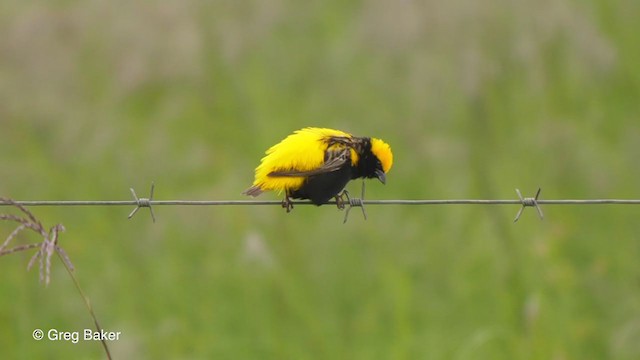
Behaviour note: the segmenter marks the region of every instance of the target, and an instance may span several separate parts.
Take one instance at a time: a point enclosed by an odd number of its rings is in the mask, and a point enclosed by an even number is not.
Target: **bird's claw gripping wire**
[[[139,209],[145,207],[149,208],[153,223],[156,221],[152,206],[151,205],[151,201],[153,201],[154,191],[155,184],[152,181],[149,198],[138,198],[137,194],[133,188],[129,188],[133,197],[136,202],[136,206],[133,210],[128,217],[130,219],[137,213]]]
[[[293,203],[288,193],[287,193],[284,198],[281,205],[286,211],[288,214],[293,208]]]
[[[517,213],[514,220],[514,223],[518,221],[526,207],[535,207],[537,211],[539,218],[542,220],[544,217],[543,213],[537,201],[541,192],[541,188],[539,187],[535,197],[523,197],[519,189],[515,189],[520,201],[522,206]]]
[[[349,199],[348,192],[345,188],[342,192],[335,196],[336,205],[339,210],[344,210],[345,208],[345,204],[349,204]],[[346,200],[345,202],[345,198],[346,196]]]
[[[363,180],[361,196],[360,198],[350,198],[349,193],[345,188],[342,193],[336,196],[336,203],[339,209],[345,209],[345,203],[348,204],[343,222],[343,224],[347,222],[350,211],[353,207],[360,207],[362,210],[363,216],[365,220],[367,219],[366,212],[364,207],[364,203],[363,201],[365,193],[365,184]],[[346,203],[343,197],[346,197]]]

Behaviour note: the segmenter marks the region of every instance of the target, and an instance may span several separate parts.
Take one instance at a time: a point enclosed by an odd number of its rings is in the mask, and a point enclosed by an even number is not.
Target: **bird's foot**
[[[344,210],[346,205],[346,204],[350,204],[350,200],[349,193],[346,189],[342,191],[342,192],[335,196],[336,204],[336,205],[339,210]]]
[[[293,208],[293,204],[291,198],[287,195],[285,195],[285,197],[282,202],[282,206],[286,211],[288,214]]]

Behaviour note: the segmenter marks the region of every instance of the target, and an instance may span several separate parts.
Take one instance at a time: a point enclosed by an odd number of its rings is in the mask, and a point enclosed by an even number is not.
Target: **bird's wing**
[[[342,147],[334,150],[329,148],[325,154],[326,160],[320,167],[310,170],[301,171],[297,170],[291,170],[273,171],[268,174],[268,176],[275,177],[304,177],[337,171],[346,164],[350,163],[351,155],[350,148]]]

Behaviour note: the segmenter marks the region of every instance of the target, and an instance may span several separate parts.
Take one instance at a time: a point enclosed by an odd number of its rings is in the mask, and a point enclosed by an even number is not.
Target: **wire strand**
[[[519,189],[515,189],[518,199],[394,199],[364,200],[364,186],[363,185],[362,198],[352,198],[345,192],[348,202],[344,222],[346,222],[351,208],[356,207],[361,207],[365,219],[364,205],[521,205],[514,219],[516,223],[527,207],[534,207],[540,219],[545,218],[540,205],[596,205],[601,204],[636,205],[640,204],[640,199],[569,199],[539,200],[541,189],[539,188],[534,197],[524,197]],[[271,200],[153,200],[155,184],[152,182],[149,198],[138,197],[134,189],[129,189],[134,200],[35,200],[17,201],[0,199],[0,205],[37,206],[135,206],[127,218],[131,218],[142,208],[149,208],[152,221],[156,222],[153,206],[220,206],[237,205],[241,206],[266,205],[273,205],[284,206],[283,201]],[[341,209],[345,208],[344,198],[336,198],[336,200],[328,201],[327,205],[336,205]],[[301,201],[289,201],[289,205],[313,205],[311,201],[303,200]]]
[[[521,205],[523,201],[516,199],[374,199],[370,200],[360,199],[364,205],[480,205]],[[252,205],[282,205],[282,201],[278,200],[149,200],[148,204],[152,206],[222,206],[237,205],[241,206]],[[139,201],[131,200],[29,200],[17,200],[13,203],[25,206],[134,206],[139,205]],[[544,200],[537,200],[538,205],[595,205],[599,204],[640,205],[640,199],[570,199]],[[311,201],[302,200],[291,202],[295,205],[313,205]],[[327,205],[337,205],[336,201],[327,201]],[[5,201],[0,201],[0,205],[13,205]]]

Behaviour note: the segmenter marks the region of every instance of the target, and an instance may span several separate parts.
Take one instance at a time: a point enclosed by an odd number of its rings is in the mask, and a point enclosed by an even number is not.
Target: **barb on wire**
[[[139,209],[145,207],[149,208],[151,217],[154,224],[156,220],[151,203],[153,200],[155,184],[152,181],[151,185],[150,194],[149,198],[138,198],[137,194],[133,188],[130,188],[130,191],[136,203],[136,206],[130,214],[129,213],[128,219],[130,219],[137,213]]]
[[[348,190],[343,190],[343,195],[347,198],[348,204],[343,222],[343,224],[347,222],[350,211],[353,207],[361,207],[364,219],[367,220],[366,212],[365,210],[364,203],[365,187],[365,183],[363,179],[361,193],[361,198],[350,198]]]
[[[514,219],[514,223],[518,221],[526,207],[535,207],[541,221],[544,217],[543,213],[538,203],[538,199],[541,192],[541,188],[538,188],[537,192],[535,197],[523,197],[519,189],[516,188],[515,190],[521,202],[522,206],[517,213]]]

